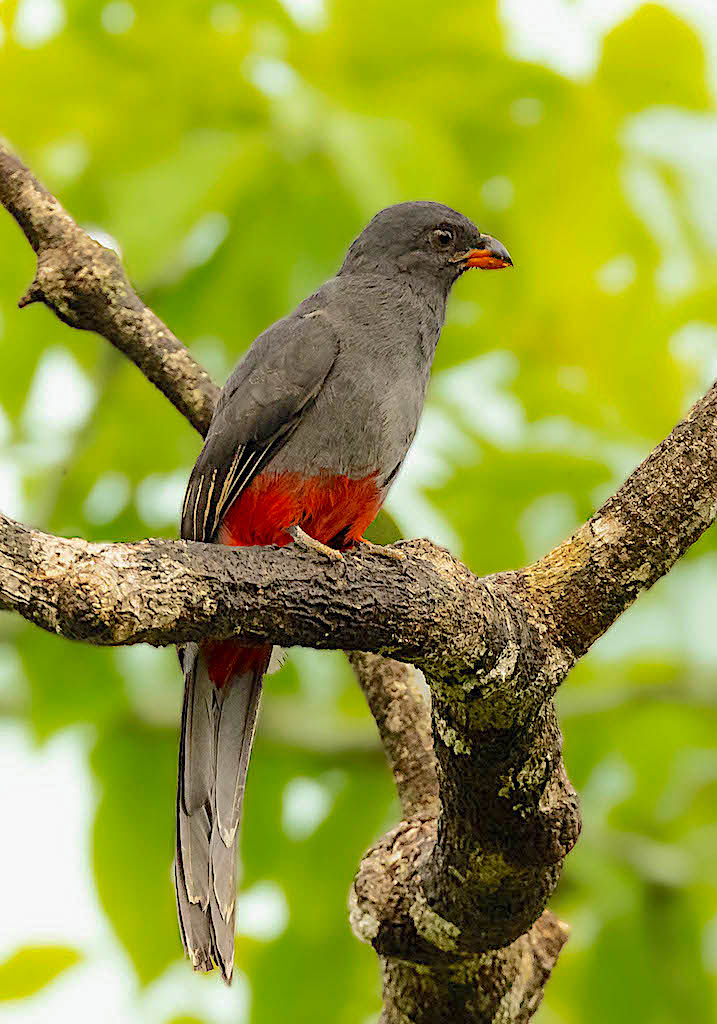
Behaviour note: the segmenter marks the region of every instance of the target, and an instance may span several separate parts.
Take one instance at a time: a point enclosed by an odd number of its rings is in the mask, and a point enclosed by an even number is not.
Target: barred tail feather
[[[211,681],[205,656],[197,644],[189,644],[184,651],[185,691],[180,745],[177,796],[177,838],[175,868],[175,888],[182,941],[195,969],[207,971],[218,965],[227,983],[231,979],[234,953],[237,839],[246,777],[261,693],[262,671],[256,668],[237,672],[219,690]]]

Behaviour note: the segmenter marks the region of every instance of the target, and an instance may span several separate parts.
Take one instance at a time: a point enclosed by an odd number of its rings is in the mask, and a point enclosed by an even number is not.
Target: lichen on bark
[[[369,553],[349,554],[340,566],[298,549],[253,548],[228,553],[213,545],[165,541],[101,545],[32,531],[0,514],[0,608],[20,614],[42,628],[93,644],[173,644],[214,636],[347,650],[377,725],[401,800],[402,820],[366,852],[351,889],[350,920],[358,938],[374,946],[384,969],[384,1024],[516,1024],[532,1017],[567,935],[567,927],[544,909],[581,827],[578,802],[562,763],[562,740],[552,698],[575,663],[636,597],[661,577],[713,521],[717,512],[717,388],[713,387],[584,526],[531,567],[479,579],[446,551],[426,541],[403,542],[400,562]],[[95,331],[128,356],[201,434],[207,430],[219,390],[178,339],[137,296],[115,254],[90,239],[8,148],[0,144],[0,200],[20,225],[37,256],[37,274],[20,305],[41,301],[72,327]],[[430,691],[430,706],[405,661],[423,671]]]

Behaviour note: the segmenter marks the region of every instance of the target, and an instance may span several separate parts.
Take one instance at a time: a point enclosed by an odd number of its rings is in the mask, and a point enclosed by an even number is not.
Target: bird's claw
[[[287,529],[287,533],[291,536],[295,543],[307,550],[315,551],[322,554],[333,561],[343,562],[343,556],[341,552],[324,544],[307,534],[297,523]]]
[[[359,542],[363,550],[397,561],[405,559],[405,554],[401,551],[391,546],[385,546],[376,544],[364,538],[359,538]]]

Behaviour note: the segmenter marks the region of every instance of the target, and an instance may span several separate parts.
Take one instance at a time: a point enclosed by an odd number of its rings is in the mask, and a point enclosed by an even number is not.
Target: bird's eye
[[[453,231],[447,228],[440,228],[433,231],[432,236],[435,245],[440,248],[444,249],[451,245],[454,239]]]

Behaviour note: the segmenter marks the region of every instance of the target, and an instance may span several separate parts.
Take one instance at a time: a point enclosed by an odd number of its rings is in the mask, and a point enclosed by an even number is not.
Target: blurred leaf
[[[366,532],[366,539],[376,544],[389,545],[394,543],[401,538],[401,532],[399,526],[385,509],[381,509],[375,521],[371,525]]]
[[[126,701],[122,681],[115,668],[112,651],[66,640],[25,624],[17,638],[17,647],[31,691],[30,720],[38,737],[44,739],[59,729],[76,722],[81,722],[102,725],[125,709]]]
[[[587,1024],[602,1024],[607,1020],[629,1024],[641,1019],[655,1024],[673,1024],[678,1020],[705,1021],[714,1019],[715,1004],[707,985],[697,980],[694,973],[683,968],[690,960],[675,959],[675,952],[686,941],[696,961],[699,957],[699,943],[695,941],[697,922],[691,917],[689,904],[672,894],[663,891],[651,894],[656,898],[650,902],[646,899],[642,914],[635,919],[620,918],[604,928],[594,946],[584,976],[585,987],[582,993],[582,1020]],[[675,934],[673,927],[677,922],[681,935]]]
[[[95,820],[93,846],[95,875],[100,900],[118,936],[131,957],[140,980],[145,984],[157,977],[181,952],[170,869],[174,850],[174,793],[176,782],[177,737],[175,731],[154,729],[131,720],[127,720],[102,735],[92,755],[92,768],[103,791]]]
[[[0,1002],[23,999],[32,996],[51,983],[64,971],[80,962],[83,956],[77,951],[66,946],[28,946],[17,951],[9,958],[0,964]]]
[[[378,1009],[379,970],[371,949],[357,946],[349,927],[346,900],[350,881],[366,848],[389,824],[396,797],[383,758],[370,762],[359,756],[354,764],[350,755],[337,754],[331,767],[324,758],[283,750],[259,738],[250,774],[242,835],[243,889],[260,879],[273,878],[280,882],[289,906],[289,924],[277,941],[266,944],[239,938],[237,960],[252,980],[254,1012],[257,1020],[280,1020],[290,1000],[292,1021],[332,1020],[344,1024],[353,1024]],[[333,780],[334,796],[330,814],[303,841],[291,840],[282,826],[282,808],[290,781],[298,777]],[[287,986],[275,985],[277,963],[282,964]],[[321,963],[322,982],[317,985],[316,964]]]
[[[398,482],[408,496],[393,508],[401,529],[382,514],[368,533],[375,542],[442,531],[477,573],[506,569],[537,557],[576,527],[670,429],[715,372],[714,294],[717,281],[712,106],[703,43],[684,19],[658,5],[645,5],[606,33],[594,73],[577,79],[515,56],[514,21],[531,7],[486,0],[439,10],[427,3],[214,3],[178,2],[26,4],[5,0],[0,81],[1,129],[80,223],[111,234],[142,294],[220,380],[259,333],[335,272],[350,241],[379,207],[407,198],[435,198],[461,209],[508,246],[516,265],[509,275],[466,275],[455,287],[437,354],[423,434]],[[712,628],[717,531],[711,529],[670,576],[636,604],[569,677],[561,697],[567,766],[583,800],[585,827],[554,902],[574,930],[540,1012],[563,1024],[597,1020],[713,1020],[717,980],[715,758],[717,648]],[[287,928],[272,941],[239,935],[237,960],[252,984],[251,1024],[285,1019],[356,1024],[377,1011],[379,977],[374,954],[353,940],[346,921],[346,892],[362,851],[397,816],[394,794],[364,701],[341,654],[299,652],[267,683],[242,832],[243,891],[266,883],[289,907]],[[201,439],[149,383],[94,334],[70,331],[43,307],[15,308],[34,271],[33,255],[10,217],[0,218],[0,508],[16,507],[32,525],[97,541],[176,535],[181,488],[199,451]],[[179,674],[170,654],[154,660],[72,644],[8,619],[3,639],[16,645],[31,700],[15,708],[40,739],[79,723],[97,736],[92,764],[101,792],[93,836],[95,879],[102,907],[145,984],[181,955],[170,884],[177,729],[156,726],[178,720]],[[48,350],[62,347],[94,390],[95,409],[78,425],[33,431],[25,411],[36,371]],[[25,45],[14,24],[21,7],[62,11],[65,24],[40,45]],[[596,39],[618,14],[562,5],[558,16]],[[174,1004],[159,1018],[213,1019],[214,978],[193,1003]],[[319,801],[302,840],[287,828],[297,791]],[[674,133],[655,128],[642,111],[672,107]]]
[[[711,103],[705,80],[705,60],[703,47],[694,31],[680,18],[663,7],[653,4],[645,4],[629,19],[612,30],[605,39],[602,59],[596,82],[608,91],[617,106],[630,111],[663,104],[706,110]]]

